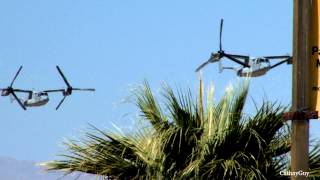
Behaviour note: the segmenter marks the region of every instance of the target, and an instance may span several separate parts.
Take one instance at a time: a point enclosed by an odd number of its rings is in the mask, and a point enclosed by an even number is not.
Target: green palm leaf
[[[119,134],[101,130],[93,126],[93,131],[85,134],[86,138],[79,141],[69,141],[65,143],[68,152],[62,155],[62,159],[43,164],[50,170],[63,170],[69,173],[77,171],[99,175],[103,177],[111,177],[119,179],[239,179],[289,179],[289,177],[281,176],[279,172],[290,169],[289,161],[290,145],[290,126],[284,122],[283,113],[289,109],[276,103],[264,102],[257,108],[257,112],[252,116],[245,115],[244,108],[247,100],[249,85],[248,81],[241,82],[236,88],[228,87],[225,93],[218,102],[213,102],[213,86],[209,87],[207,92],[204,91],[201,79],[197,96],[193,95],[190,90],[176,92],[166,84],[163,89],[162,97],[163,103],[159,103],[146,81],[135,93],[136,103],[143,119],[149,126],[140,127],[135,133],[125,134]],[[316,179],[320,177],[320,146],[313,146],[310,155],[310,178]]]

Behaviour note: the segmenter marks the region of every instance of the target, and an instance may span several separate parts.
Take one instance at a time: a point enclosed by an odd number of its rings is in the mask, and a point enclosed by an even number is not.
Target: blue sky
[[[24,67],[14,87],[39,90],[65,87],[55,68],[56,64],[60,66],[71,83],[76,87],[93,87],[98,90],[94,93],[75,93],[66,100],[59,111],[53,110],[60,100],[61,94],[51,94],[49,104],[44,107],[30,109],[25,112],[7,98],[0,98],[1,125],[0,130],[0,156],[7,156],[19,159],[42,161],[55,158],[58,153],[63,152],[62,142],[63,138],[80,138],[90,123],[100,128],[113,129],[112,122],[124,129],[133,129],[134,120],[137,116],[137,110],[132,103],[122,103],[130,94],[130,89],[147,78],[156,93],[161,87],[161,83],[165,81],[174,86],[189,87],[194,90],[197,85],[197,76],[194,70],[201,63],[208,59],[211,52],[218,50],[219,20],[225,18],[223,41],[225,51],[254,56],[291,54],[292,40],[292,0],[253,1],[245,0],[240,2],[236,0],[222,1],[205,0],[201,1],[181,0],[172,1],[166,0],[159,1],[135,0],[128,1],[96,0],[59,0],[51,1],[31,0],[27,1],[17,0],[6,1],[2,0],[0,6],[0,87],[7,87],[20,65]],[[263,77],[252,79],[250,96],[259,101],[265,98],[287,104],[291,103],[291,66],[283,65]],[[206,67],[202,72],[206,82],[213,81],[216,87],[216,95],[220,95],[228,84],[237,80],[235,73],[227,71],[219,75],[217,64]],[[312,122],[311,127],[312,136],[318,137],[319,122]]]

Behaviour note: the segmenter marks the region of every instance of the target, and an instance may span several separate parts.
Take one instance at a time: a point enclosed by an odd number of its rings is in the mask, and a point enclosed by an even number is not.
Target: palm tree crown
[[[193,97],[191,91],[175,93],[169,86],[164,86],[163,97],[164,104],[160,104],[156,99],[147,82],[135,93],[137,106],[144,121],[148,122],[148,126],[141,126],[135,133],[127,135],[103,131],[93,127],[95,131],[86,134],[86,139],[81,141],[72,141],[66,142],[68,153],[62,155],[63,159],[44,163],[49,170],[63,170],[69,173],[77,171],[94,174],[104,177],[120,179],[254,179],[289,179],[290,177],[280,175],[281,171],[289,169],[290,133],[289,125],[285,123],[282,115],[288,108],[274,103],[264,102],[260,107],[256,107],[256,114],[250,117],[243,112],[248,93],[248,82],[244,82],[235,89],[230,86],[217,104],[213,102],[213,87],[209,87],[208,92],[204,93],[202,81],[200,80],[197,98]],[[310,154],[310,178],[320,178],[320,149],[317,145]]]

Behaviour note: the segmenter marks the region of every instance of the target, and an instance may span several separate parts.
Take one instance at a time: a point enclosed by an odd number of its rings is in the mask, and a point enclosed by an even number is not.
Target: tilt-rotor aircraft
[[[79,88],[73,88],[67,80],[59,66],[56,66],[57,69],[60,75],[67,86],[65,89],[59,89],[47,90],[39,91],[29,90],[19,89],[13,88],[13,85],[19,74],[22,69],[22,66],[20,66],[19,70],[18,70],[13,79],[10,85],[6,88],[0,89],[1,93],[1,96],[12,96],[14,100],[16,100],[21,107],[21,108],[25,110],[28,109],[25,107],[34,107],[46,105],[49,101],[49,97],[48,93],[58,92],[62,92],[63,97],[62,99],[59,103],[56,108],[57,111],[61,105],[64,101],[66,97],[71,95],[74,90],[77,91],[95,91],[95,89],[89,88],[85,89]],[[22,99],[17,96],[16,92],[19,93],[27,93],[28,95],[27,97]]]
[[[244,77],[256,77],[261,76],[265,74],[270,70],[284,63],[291,64],[292,62],[292,57],[287,55],[279,56],[265,56],[254,58],[244,55],[230,54],[225,52],[222,47],[222,35],[223,23],[223,19],[221,19],[220,26],[219,47],[219,51],[215,53],[212,53],[208,61],[205,62],[199,66],[196,70],[196,72],[200,71],[201,69],[210,63],[220,62],[219,63],[219,70],[220,74],[224,69],[229,69],[234,70],[237,74],[237,76]],[[239,67],[224,67],[222,63],[222,58],[226,58],[242,66]],[[271,64],[271,60],[280,61],[274,64]]]

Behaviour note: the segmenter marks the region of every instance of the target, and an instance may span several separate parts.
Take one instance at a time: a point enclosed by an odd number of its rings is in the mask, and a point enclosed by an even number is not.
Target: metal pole
[[[308,110],[309,106],[309,79],[310,47],[309,43],[310,37],[312,0],[294,0],[294,5],[293,50],[293,95],[293,105],[292,110],[296,112],[304,110]],[[304,120],[300,120],[292,119],[292,135],[291,139],[292,143],[291,148],[291,171],[294,172],[300,171],[309,172],[309,121],[306,117]],[[308,178],[304,176],[291,176],[291,180],[303,180]]]

